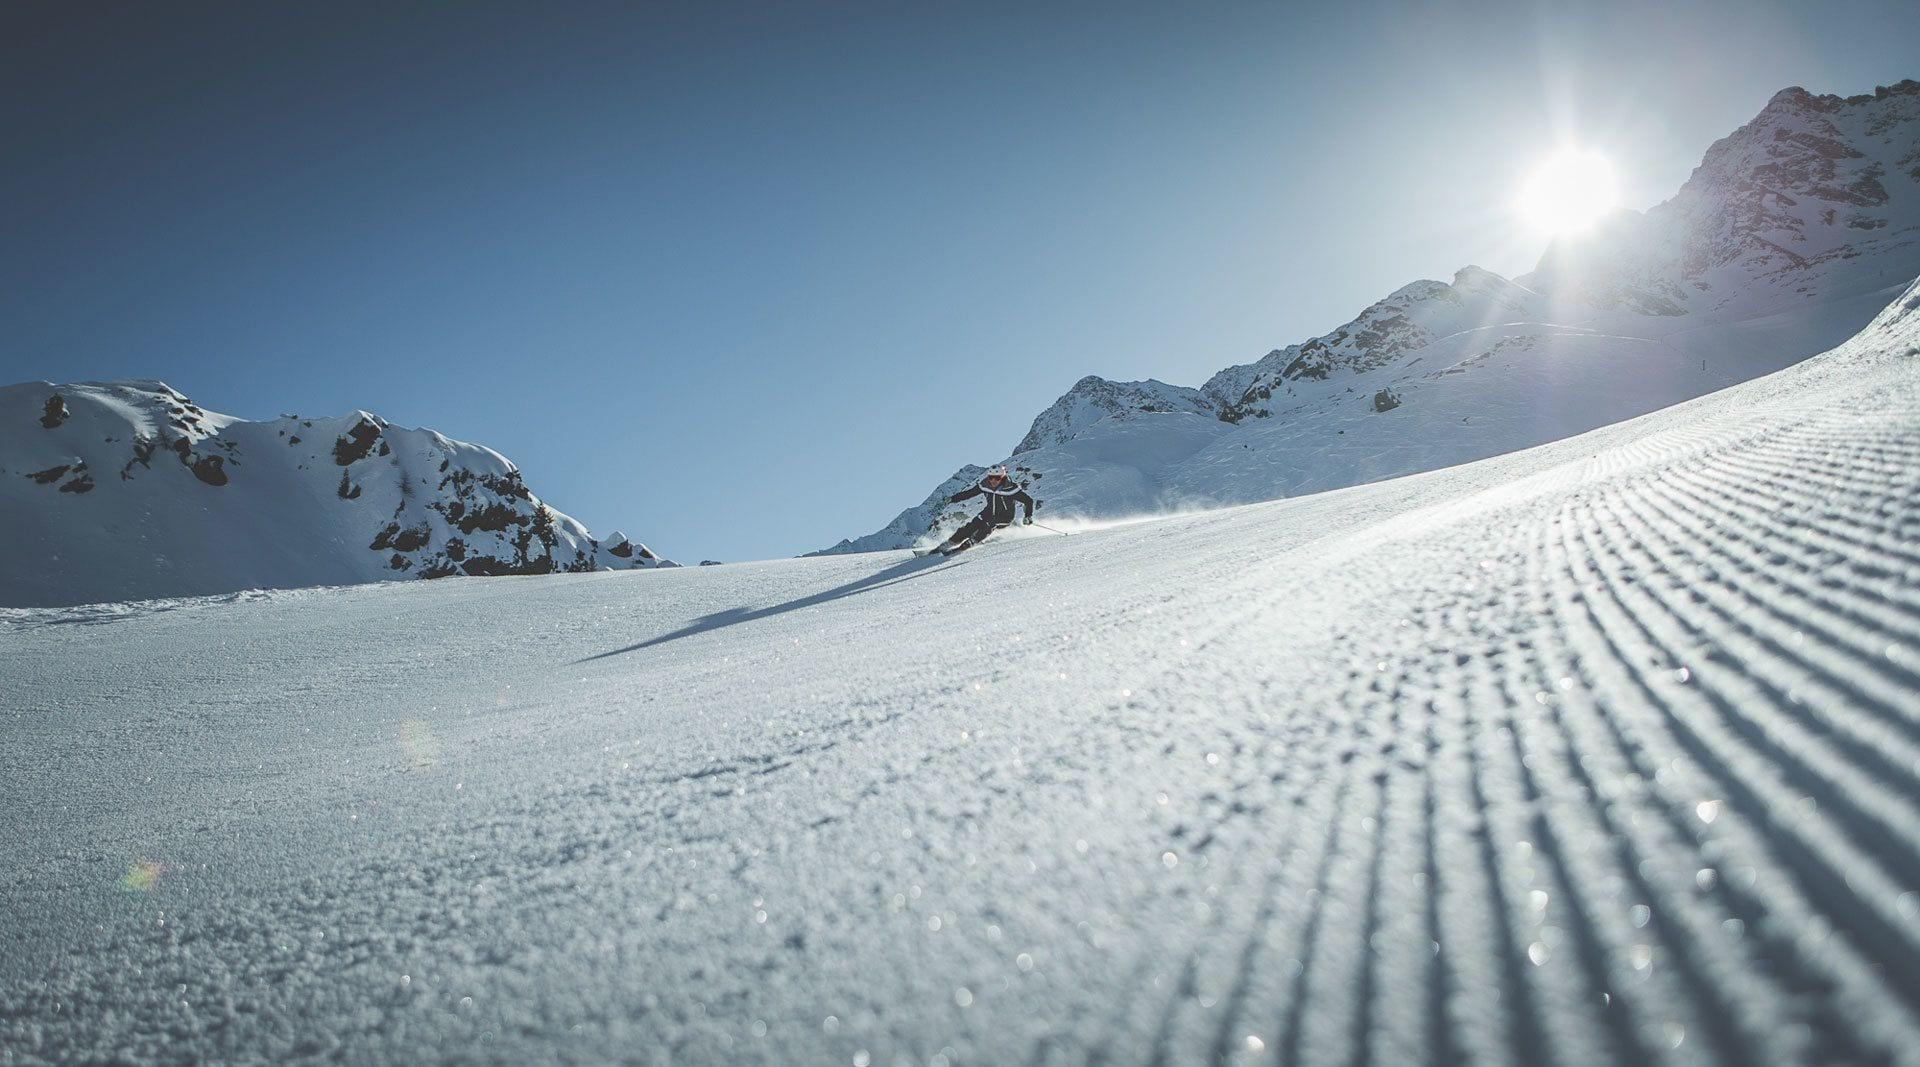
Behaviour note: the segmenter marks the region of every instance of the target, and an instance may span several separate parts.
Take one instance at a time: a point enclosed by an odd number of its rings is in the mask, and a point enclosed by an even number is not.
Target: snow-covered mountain
[[[31,383],[0,387],[0,606],[41,606],[221,592],[256,587],[290,587],[460,575],[514,575],[669,565],[620,533],[596,540],[581,523],[539,501],[507,459],[485,447],[452,440],[434,431],[400,427],[363,411],[339,417],[249,421],[207,411],[160,381]]]
[[[1048,409],[1035,419],[1029,431],[1013,451],[1014,455],[1065,442],[1105,418],[1127,419],[1140,412],[1188,412],[1209,415],[1216,414],[1218,407],[1205,391],[1153,381],[1115,382],[1090,375],[1083,378]]]
[[[1774,375],[1579,437],[1430,474],[1204,514],[985,546],[952,560],[869,554],[514,582],[396,583],[0,614],[0,1063],[389,1063],[1474,1065],[1812,1067],[1912,1064],[1920,1042],[1920,286],[1852,344]]]
[[[1920,82],[1909,80],[1862,97],[1817,96],[1797,87],[1780,91],[1754,120],[1712,146],[1677,196],[1643,214],[1623,212],[1591,239],[1557,242],[1522,284],[1559,297],[1602,308],[1624,308],[1652,315],[1715,314],[1722,318],[1744,318],[1900,284],[1911,273],[1920,215],[1914,183],[1920,182]]]
[[[1040,416],[1012,452],[1045,516],[1111,517],[1273,499],[1443,467],[1566,437],[1776,370],[1849,338],[1920,271],[1920,82],[1908,80],[1860,97],[1817,96],[1797,87],[1782,91],[1749,123],[1714,145],[1676,196],[1646,212],[1620,212],[1589,236],[1556,241],[1533,272],[1512,280],[1470,265],[1448,282],[1423,280],[1404,286],[1329,333],[1219,372],[1198,389],[1085,377]],[[835,545],[829,553],[897,548],[946,532],[961,514],[935,505],[972,467],[877,532]]]

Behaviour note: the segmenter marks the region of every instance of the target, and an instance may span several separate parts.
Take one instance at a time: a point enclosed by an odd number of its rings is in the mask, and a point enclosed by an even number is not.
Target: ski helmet
[[[1005,465],[995,465],[986,472],[983,479],[990,480],[999,479],[1004,480],[1010,477],[1008,469]]]

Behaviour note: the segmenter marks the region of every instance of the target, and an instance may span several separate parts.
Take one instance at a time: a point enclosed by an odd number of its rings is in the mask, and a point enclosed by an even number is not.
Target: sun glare
[[[1604,156],[1589,150],[1568,149],[1556,154],[1536,168],[1522,187],[1519,206],[1528,223],[1543,233],[1555,235],[1586,230],[1617,205],[1618,197],[1612,166]]]

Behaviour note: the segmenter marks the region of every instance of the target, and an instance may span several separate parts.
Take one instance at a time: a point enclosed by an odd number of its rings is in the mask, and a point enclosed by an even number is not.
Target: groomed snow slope
[[[385,585],[3,615],[0,1046],[9,1060],[72,1058],[908,1063],[1113,1062],[1846,1063],[1920,1059],[1920,286],[1850,346],[1749,384],[1585,436],[1460,468],[1274,504],[985,548],[949,561],[859,554],[695,570]]]

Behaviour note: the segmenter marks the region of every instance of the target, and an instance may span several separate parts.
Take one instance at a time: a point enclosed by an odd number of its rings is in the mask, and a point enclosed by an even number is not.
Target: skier
[[[985,496],[987,502],[981,513],[958,529],[935,550],[950,555],[981,541],[993,530],[1012,525],[1016,502],[1024,508],[1023,525],[1031,525],[1034,501],[1010,476],[1004,464],[990,469],[975,486],[948,497],[948,503],[958,503],[975,496]]]

